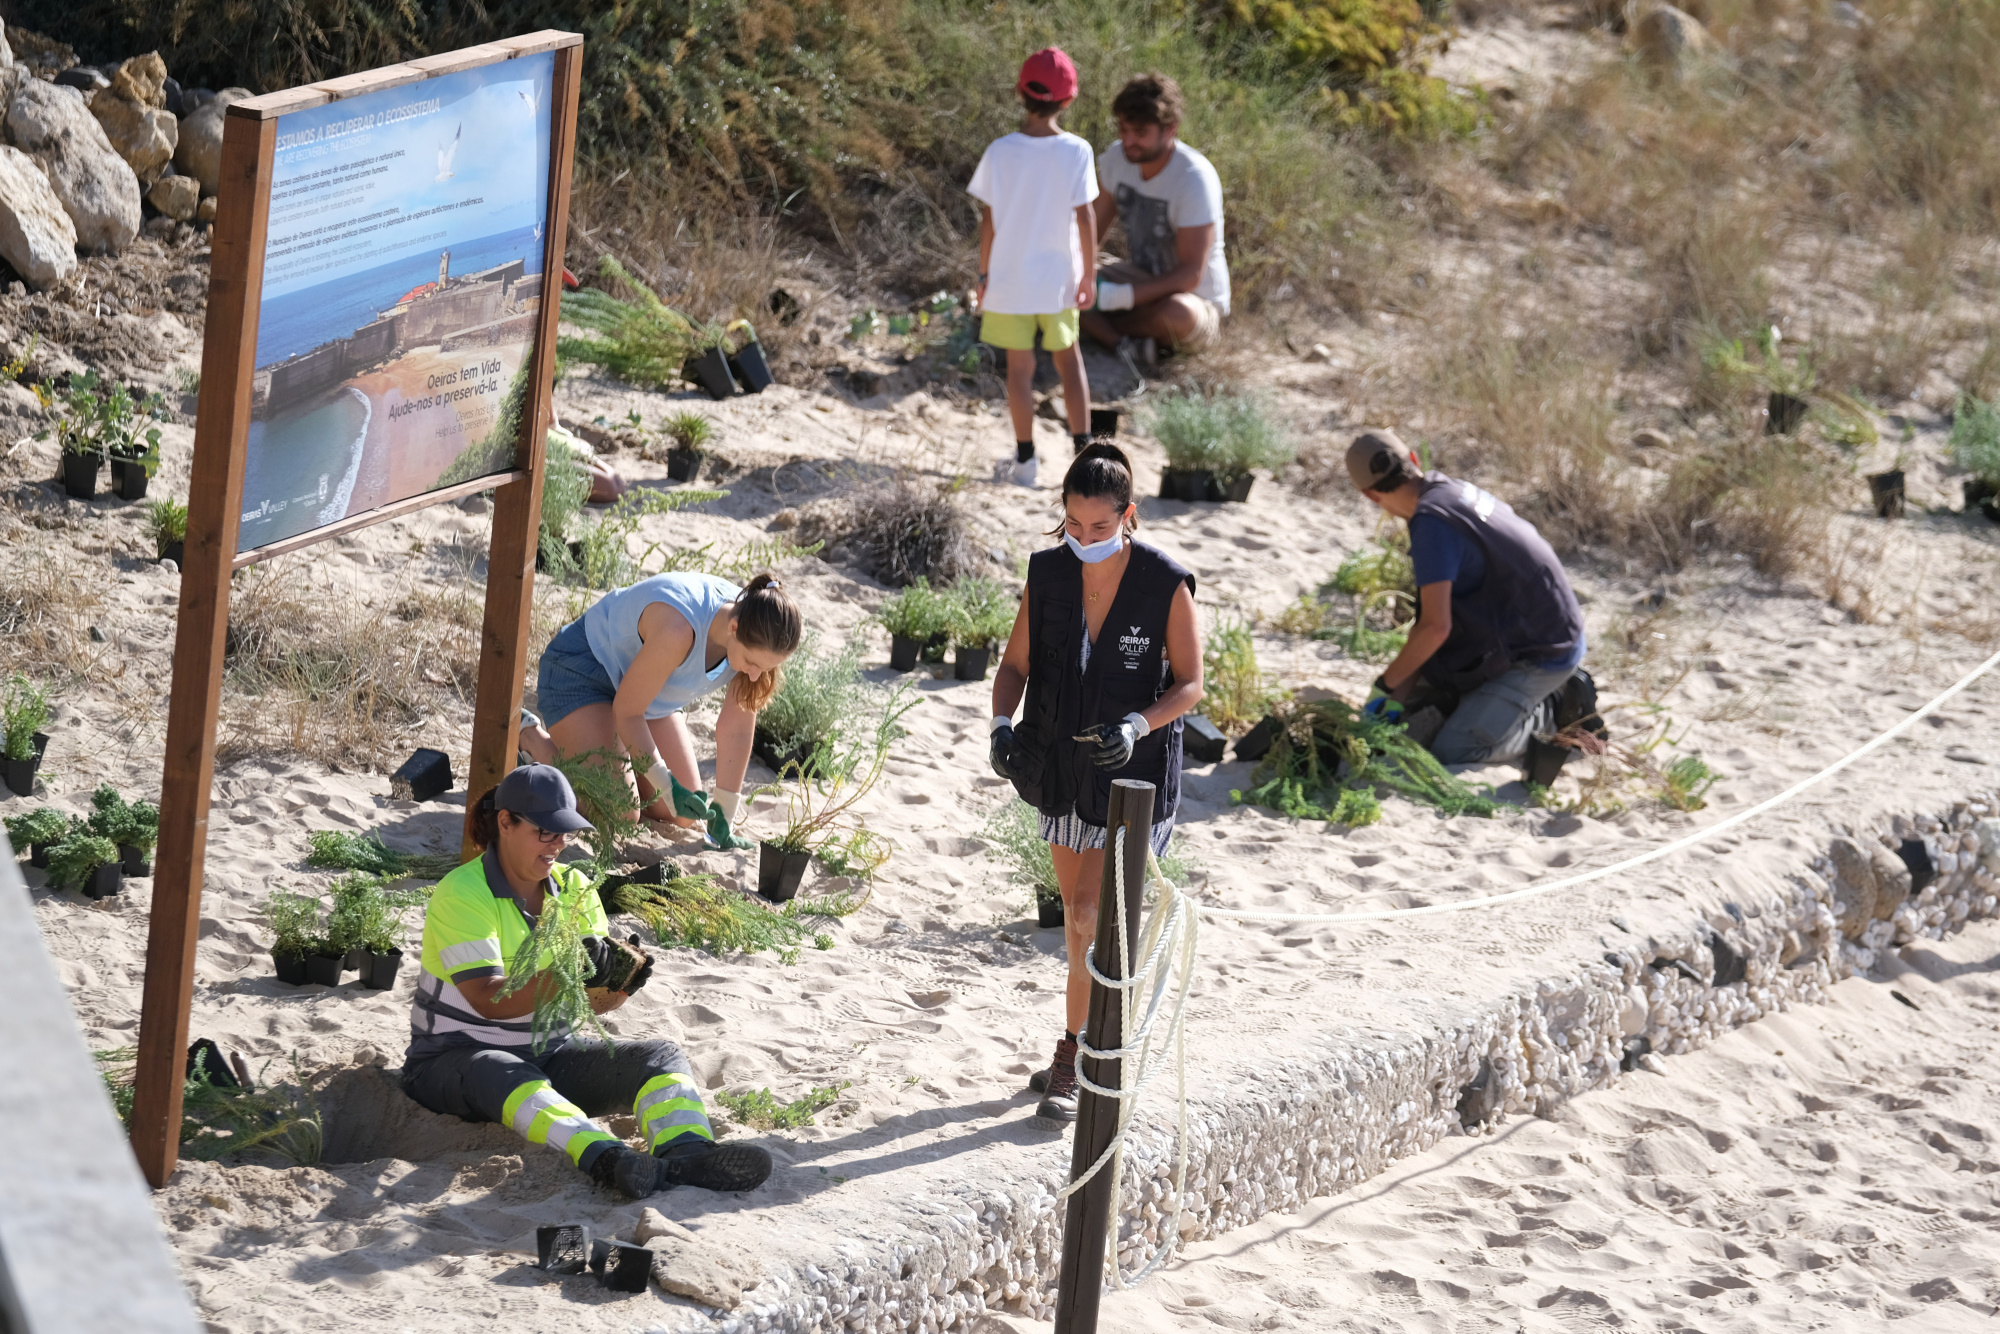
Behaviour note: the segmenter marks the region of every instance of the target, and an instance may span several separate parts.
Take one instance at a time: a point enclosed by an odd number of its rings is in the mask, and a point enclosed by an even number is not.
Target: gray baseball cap
[[[1406,481],[1420,478],[1422,474],[1409,449],[1392,430],[1372,428],[1355,437],[1347,450],[1345,461],[1350,478],[1357,489],[1368,491],[1392,490]]]
[[[567,777],[554,766],[534,764],[515,768],[502,779],[495,792],[495,809],[508,811],[547,832],[574,833],[595,828],[579,812],[574,791]]]

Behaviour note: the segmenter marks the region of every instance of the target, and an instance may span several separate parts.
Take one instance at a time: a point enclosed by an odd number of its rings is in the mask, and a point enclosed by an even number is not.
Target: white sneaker
[[[1038,470],[1038,459],[1032,457],[1024,462],[1018,462],[1013,466],[1012,479],[1015,484],[1031,488],[1037,486]]]

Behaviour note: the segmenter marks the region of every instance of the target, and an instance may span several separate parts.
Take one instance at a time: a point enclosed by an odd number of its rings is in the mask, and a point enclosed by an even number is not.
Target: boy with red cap
[[[1060,48],[1045,48],[1026,59],[1017,84],[1026,112],[1021,130],[993,142],[984,153],[967,189],[981,204],[979,297],[982,341],[1007,351],[1007,399],[1017,442],[1012,480],[1028,487],[1037,483],[1033,433],[1034,342],[1038,333],[1061,378],[1070,431],[1079,451],[1088,440],[1089,391],[1078,340],[1079,311],[1094,300],[1097,239],[1092,203],[1098,193],[1093,150],[1086,141],[1057,127],[1056,118],[1075,98],[1079,82],[1074,64]]]

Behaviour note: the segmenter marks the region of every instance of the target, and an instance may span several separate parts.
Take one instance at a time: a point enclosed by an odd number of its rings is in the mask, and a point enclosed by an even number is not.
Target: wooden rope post
[[[1106,821],[1107,837],[1093,951],[1098,972],[1109,978],[1125,981],[1136,957],[1155,796],[1154,784],[1132,780],[1113,781]],[[1109,1164],[1068,1200],[1055,1320],[1055,1334],[1095,1334],[1102,1292],[1107,1223],[1117,1197],[1118,1181]],[[1102,1155],[1115,1136],[1120,1116],[1120,1101],[1084,1090],[1080,1095],[1073,1145],[1071,1180],[1075,1180]],[[1086,1036],[1089,1046],[1103,1051],[1124,1046],[1122,993],[1092,979]],[[1079,1056],[1079,1069],[1100,1087],[1119,1087],[1122,1061]],[[1124,951],[1117,948],[1117,904],[1123,895],[1126,935]],[[1119,885],[1116,847],[1123,829],[1124,881]]]

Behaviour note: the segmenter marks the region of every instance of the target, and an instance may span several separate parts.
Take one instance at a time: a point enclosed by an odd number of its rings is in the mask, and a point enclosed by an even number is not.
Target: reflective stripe
[[[713,1133],[692,1075],[680,1072],[669,1072],[646,1082],[635,1101],[634,1110],[640,1126],[654,1148],[670,1140],[690,1133],[704,1139],[713,1140]]]
[[[525,1016],[518,1020],[488,1019],[478,1014],[458,988],[427,973],[421,977],[412,1002],[411,1017],[412,1031],[418,1035],[445,1034],[466,1034],[481,1044],[509,1050],[525,1050],[531,1046],[532,1016]],[[552,1035],[552,1042],[559,1042],[569,1035],[566,1027]]]
[[[502,959],[500,944],[496,938],[488,938],[444,947],[439,950],[439,959],[446,967],[455,971],[467,965],[479,963],[500,963]]]
[[[503,1103],[502,1116],[512,1129],[531,1143],[548,1145],[564,1152],[575,1163],[594,1144],[615,1139],[555,1090],[547,1080],[527,1082],[517,1087]]]
[[[670,1099],[693,1099],[696,1106],[700,1107],[700,1094],[691,1075],[680,1072],[668,1072],[645,1082],[634,1102],[634,1113],[641,1121],[645,1120],[648,1109]]]

